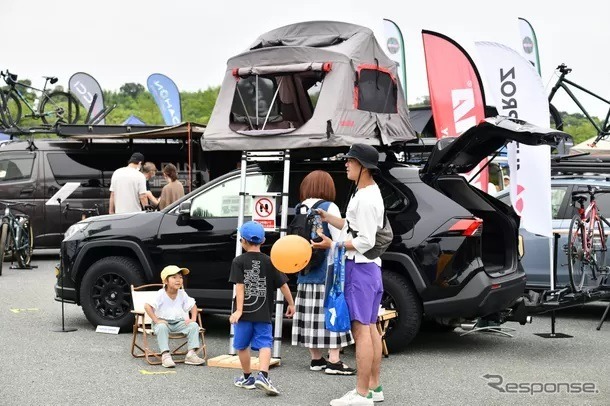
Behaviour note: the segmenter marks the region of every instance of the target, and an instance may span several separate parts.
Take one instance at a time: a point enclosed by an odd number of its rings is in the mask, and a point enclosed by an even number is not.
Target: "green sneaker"
[[[380,384],[377,388],[369,390],[369,394],[367,395],[367,399],[372,399],[374,403],[375,402],[383,402],[384,398],[383,389],[381,385]]]

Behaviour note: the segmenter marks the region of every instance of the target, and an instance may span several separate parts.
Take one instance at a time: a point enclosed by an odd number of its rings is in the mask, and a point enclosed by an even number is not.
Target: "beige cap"
[[[185,268],[181,268],[175,265],[168,265],[162,270],[161,275],[161,279],[164,283],[166,279],[166,278],[172,275],[182,272],[183,276],[189,273],[189,269]]]

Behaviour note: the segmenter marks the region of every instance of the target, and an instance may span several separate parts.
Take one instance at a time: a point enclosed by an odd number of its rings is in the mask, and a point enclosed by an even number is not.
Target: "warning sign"
[[[263,226],[266,231],[274,231],[276,228],[276,208],[275,199],[273,198],[257,196],[253,196],[253,200],[254,208],[252,212],[252,217],[253,221],[259,222]]]

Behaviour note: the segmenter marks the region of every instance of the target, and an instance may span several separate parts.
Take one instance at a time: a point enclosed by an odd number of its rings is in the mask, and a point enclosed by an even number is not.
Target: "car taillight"
[[[463,236],[467,237],[478,236],[482,233],[483,219],[473,218],[475,219],[463,219],[459,220],[453,225],[451,227],[449,231],[454,232],[459,232]]]

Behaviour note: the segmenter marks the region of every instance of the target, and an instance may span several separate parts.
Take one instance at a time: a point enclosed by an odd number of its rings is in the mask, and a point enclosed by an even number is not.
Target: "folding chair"
[[[153,351],[150,346],[151,342],[156,346],[156,341],[152,327],[152,321],[144,309],[144,305],[153,301],[157,291],[164,286],[161,284],[149,284],[135,287],[131,284],[131,291],[133,307],[132,313],[135,315],[131,348],[131,353],[133,357],[140,358],[144,357],[150,365],[161,365],[161,353],[158,351]],[[187,336],[181,333],[170,333],[170,352],[175,363],[182,363],[188,351],[185,347],[188,343]],[[201,346],[196,353],[207,362],[207,354],[204,335],[206,330],[202,327],[201,309],[198,310],[197,322],[199,326],[199,333]],[[172,341],[177,341],[174,349],[172,349]]]

